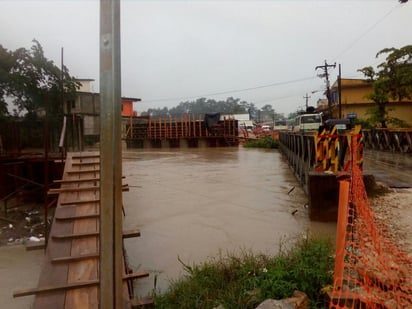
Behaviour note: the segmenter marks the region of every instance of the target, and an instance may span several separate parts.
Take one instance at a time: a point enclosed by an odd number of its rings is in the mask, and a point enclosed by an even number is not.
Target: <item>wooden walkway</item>
[[[59,189],[51,189],[48,194],[59,194],[57,206],[48,241],[44,265],[39,280],[38,287],[31,289],[14,292],[15,297],[36,294],[33,308],[99,308],[99,195],[100,157],[98,152],[84,152],[82,153],[68,153],[62,180],[56,181],[61,184]],[[147,272],[134,273],[125,269],[124,276],[124,300],[125,308],[131,308],[130,299],[133,293],[130,283],[134,279],[148,276]],[[139,231],[124,232],[123,238],[140,236]],[[123,185],[123,191],[128,190],[127,185]]]

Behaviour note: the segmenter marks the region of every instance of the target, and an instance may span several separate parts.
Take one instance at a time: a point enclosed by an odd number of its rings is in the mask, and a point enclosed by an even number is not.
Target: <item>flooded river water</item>
[[[130,191],[122,193],[126,215],[124,222],[124,229],[140,229],[142,237],[125,240],[129,263],[136,270],[150,271],[150,277],[137,281],[136,296],[145,296],[153,290],[155,277],[157,277],[157,289],[163,291],[167,289],[169,280],[178,278],[184,272],[178,257],[186,264],[198,263],[219,255],[247,250],[257,253],[276,254],[281,246],[308,233],[335,238],[336,223],[311,222],[308,217],[307,198],[282,155],[276,150],[238,148],[123,149],[123,173],[127,178],[123,181],[130,185]],[[36,286],[43,260],[43,251],[25,251],[23,246],[0,246],[0,275],[4,280],[0,280],[0,298],[5,309],[29,308],[33,300],[32,296],[13,299],[13,291]],[[364,172],[375,176],[377,180],[394,187],[411,187],[412,181],[410,170],[412,166],[412,158],[407,155],[377,152],[368,150],[365,154]],[[411,218],[402,213],[404,218]]]
[[[152,274],[149,278],[138,281],[137,291],[140,296],[145,295],[153,289],[155,276],[157,278],[157,289],[164,291],[167,287],[169,279],[174,279],[182,274],[182,266],[178,259],[190,265],[218,255],[246,250],[258,253],[273,254],[278,252],[280,246],[297,237],[303,237],[308,233],[330,236],[334,241],[336,224],[312,222],[308,219],[307,198],[281,154],[276,150],[249,149],[241,147],[237,148],[206,148],[143,150],[124,150],[123,172],[130,187],[130,191],[123,194],[123,198],[126,215],[124,223],[125,229],[140,229],[142,237],[125,241],[130,263],[134,269],[147,270]]]
[[[312,222],[308,219],[307,198],[282,155],[276,150],[270,151],[240,148],[142,149],[123,149],[123,173],[126,178],[124,182],[130,185],[130,191],[122,193],[125,211],[124,229],[140,229],[142,237],[125,240],[129,263],[135,271],[145,270],[150,272],[150,277],[136,281],[136,296],[145,296],[153,290],[155,277],[157,277],[157,290],[166,291],[170,279],[175,279],[184,272],[178,258],[188,265],[201,262],[216,256],[245,250],[257,253],[275,254],[281,245],[285,246],[293,240],[311,233],[331,237],[334,241],[336,224]],[[12,298],[13,291],[36,287],[43,261],[44,251],[25,251],[24,246],[0,246],[0,274],[4,280],[0,280],[0,298],[4,308],[16,309],[21,308],[29,308],[34,296]]]

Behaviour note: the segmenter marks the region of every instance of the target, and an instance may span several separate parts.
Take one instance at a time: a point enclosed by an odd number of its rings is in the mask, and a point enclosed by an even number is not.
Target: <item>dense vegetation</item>
[[[251,120],[262,121],[273,121],[279,119],[284,119],[283,114],[276,113],[272,106],[268,104],[259,109],[252,103],[242,101],[238,98],[229,97],[225,100],[218,100],[203,98],[204,97],[191,101],[180,102],[176,107],[169,108],[167,107],[159,108],[149,108],[146,112],[142,112],[142,116],[149,115],[152,117],[161,117],[178,116],[185,114],[203,115],[207,113],[236,114],[249,114]]]
[[[294,248],[287,250],[281,249],[277,256],[255,255],[245,252],[240,255],[233,255],[221,256],[198,265],[188,266],[181,261],[187,274],[182,278],[171,282],[169,290],[163,295],[155,290],[154,297],[156,308],[213,308],[220,305],[228,309],[254,308],[267,298],[280,299],[290,297],[295,290],[303,291],[308,295],[312,308],[321,308],[325,306],[321,289],[332,282],[332,276],[333,262],[331,241],[319,239],[301,240]]]
[[[279,141],[272,136],[270,135],[264,135],[257,139],[252,139],[248,140],[244,143],[244,147],[253,148],[278,148],[279,146]]]

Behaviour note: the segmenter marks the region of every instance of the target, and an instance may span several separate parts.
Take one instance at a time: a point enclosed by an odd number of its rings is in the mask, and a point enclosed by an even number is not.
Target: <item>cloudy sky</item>
[[[121,0],[122,96],[142,98],[142,102],[137,104],[136,110],[141,111],[151,107],[176,106],[179,102],[204,97],[215,99],[225,99],[230,96],[253,103],[259,108],[269,103],[277,112],[287,114],[305,105],[304,95],[310,95],[309,105],[315,105],[325,87],[325,81],[317,76],[323,70],[315,70],[315,66],[322,66],[326,60],[328,64],[341,64],[343,78],[359,78],[363,76],[356,70],[365,66],[377,66],[383,59],[375,59],[376,53],[383,48],[392,47],[398,48],[412,43],[412,1],[402,4],[395,0],[328,0],[321,1],[299,0],[247,1],[145,1]],[[74,77],[95,79],[93,91],[99,92],[99,0],[50,0],[46,1],[0,0],[0,44],[11,50],[21,47],[30,48],[33,39],[37,39],[43,47],[47,58],[60,65],[61,48],[64,48],[64,62]],[[332,84],[336,79],[338,69],[330,69],[330,77]]]

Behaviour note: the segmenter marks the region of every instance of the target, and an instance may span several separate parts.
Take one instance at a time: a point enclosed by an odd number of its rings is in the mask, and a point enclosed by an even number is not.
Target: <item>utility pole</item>
[[[312,97],[310,95],[309,97],[307,92],[306,94],[307,95],[302,98],[306,99],[306,106],[305,104],[306,108],[306,112],[308,108],[308,99]]]
[[[100,257],[99,270],[99,309],[116,309],[125,308],[125,301],[123,297],[123,263],[122,228],[122,173],[121,122],[121,70],[120,29],[120,0],[100,0],[100,96],[101,100],[100,123],[100,222],[99,226],[100,232],[99,245]]]
[[[339,113],[339,119],[343,118],[342,117],[342,109],[341,94],[342,90],[341,79],[341,64],[339,64],[339,68],[338,83],[338,91]]]
[[[315,70],[319,69],[323,69],[324,70],[324,74],[318,76],[323,77],[325,77],[326,81],[326,85],[327,89],[326,90],[326,95],[328,100],[328,104],[329,118],[332,114],[331,105],[331,99],[330,88],[329,77],[328,68],[333,67],[331,68],[335,68],[336,67],[336,63],[335,63],[332,65],[327,64],[326,60],[325,59],[325,64],[321,66],[317,66],[316,65]]]

